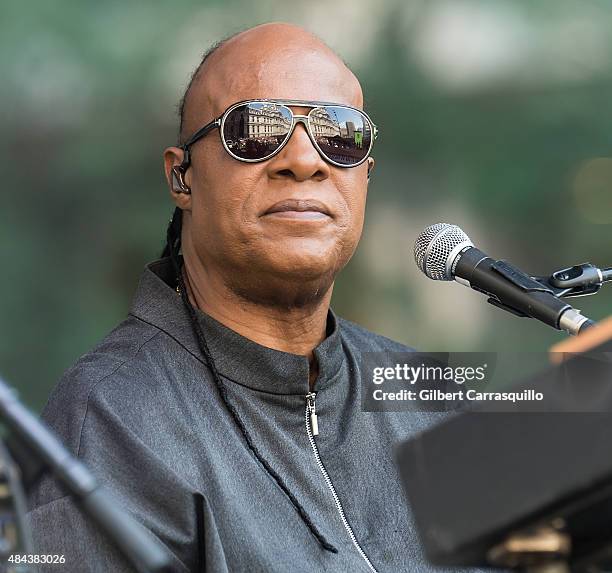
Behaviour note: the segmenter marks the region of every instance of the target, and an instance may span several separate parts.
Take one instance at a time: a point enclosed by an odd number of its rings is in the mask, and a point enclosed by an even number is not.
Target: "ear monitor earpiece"
[[[172,168],[172,173],[171,177],[172,181],[172,188],[173,192],[178,193],[191,194],[191,190],[184,180],[185,170],[180,166],[176,166]]]

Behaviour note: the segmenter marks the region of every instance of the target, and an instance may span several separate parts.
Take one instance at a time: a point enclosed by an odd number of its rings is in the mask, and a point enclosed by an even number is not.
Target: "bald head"
[[[192,78],[181,105],[181,127],[180,140],[184,141],[201,126],[219,115],[232,104],[238,101],[257,98],[315,100],[342,103],[361,108],[363,104],[362,90],[358,80],[342,60],[323,42],[311,33],[295,25],[286,23],[267,23],[249,29],[232,36],[218,44],[206,54]]]
[[[295,117],[291,130],[272,154],[255,161],[238,161],[216,129],[192,146],[186,162],[184,149],[173,146],[164,151],[165,173],[172,199],[185,216],[180,243],[190,284],[199,283],[200,293],[216,291],[240,315],[249,304],[260,310],[273,308],[288,316],[296,309],[329,305],[334,277],[346,264],[357,247],[363,226],[369,172],[375,161],[369,156],[353,167],[337,164],[324,154],[312,132],[312,102],[325,102],[358,108],[363,108],[363,94],[357,78],[331,49],[311,33],[291,24],[271,23],[252,28],[227,39],[210,52],[193,76],[185,101],[182,141],[219,116],[234,103],[246,100],[290,100],[288,106]],[[272,134],[243,141],[246,146],[269,142],[279,135],[264,125],[261,133]],[[338,124],[344,122],[347,135],[351,124],[355,133],[344,137],[358,145],[358,130],[339,111]],[[228,311],[225,302],[218,307],[222,315]],[[341,134],[335,146],[345,148]]]

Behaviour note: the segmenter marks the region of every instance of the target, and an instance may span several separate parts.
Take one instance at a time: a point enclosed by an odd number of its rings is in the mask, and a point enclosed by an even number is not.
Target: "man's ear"
[[[176,205],[182,209],[190,208],[191,204],[191,190],[186,178],[186,170],[181,165],[183,162],[184,152],[181,148],[175,147],[168,147],[164,152],[164,165],[166,178],[172,198]]]
[[[375,162],[374,158],[370,157],[369,157],[367,161],[368,165],[367,176],[367,181],[369,182],[371,175],[371,171],[373,170],[375,163]]]

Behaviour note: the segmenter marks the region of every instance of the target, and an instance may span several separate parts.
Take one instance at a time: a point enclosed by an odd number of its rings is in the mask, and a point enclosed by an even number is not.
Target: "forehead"
[[[363,104],[362,92],[358,80],[339,58],[328,49],[313,46],[309,48],[291,46],[273,51],[247,50],[240,51],[239,46],[221,53],[205,65],[193,97],[194,115],[200,123],[218,116],[232,104],[243,100],[256,98],[319,101],[339,103],[361,108]]]

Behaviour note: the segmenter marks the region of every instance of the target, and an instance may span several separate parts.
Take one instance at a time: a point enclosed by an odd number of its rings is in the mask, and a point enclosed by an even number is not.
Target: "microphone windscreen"
[[[415,241],[414,250],[415,261],[419,269],[430,278],[434,280],[453,280],[452,263],[457,254],[466,247],[473,247],[473,243],[464,231],[458,226],[447,223],[437,223],[428,227],[421,232]]]

